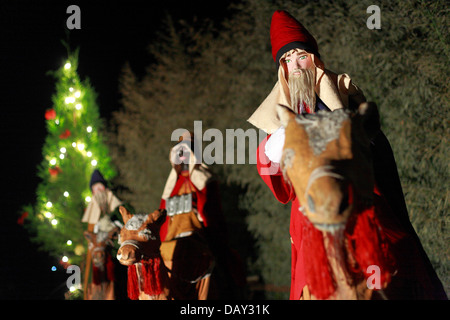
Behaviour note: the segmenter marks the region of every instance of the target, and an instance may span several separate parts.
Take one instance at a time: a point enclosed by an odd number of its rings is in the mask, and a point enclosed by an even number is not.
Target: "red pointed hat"
[[[271,24],[270,33],[273,59],[279,67],[279,60],[283,54],[290,50],[297,48],[303,49],[308,52],[312,53],[319,57],[320,57],[316,40],[314,38],[303,25],[287,12],[283,10],[278,10],[273,13]]]

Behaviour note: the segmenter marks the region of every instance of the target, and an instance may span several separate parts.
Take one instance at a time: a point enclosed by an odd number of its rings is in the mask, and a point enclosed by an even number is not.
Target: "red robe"
[[[208,295],[215,299],[222,298],[233,299],[240,294],[244,287],[245,283],[245,276],[244,265],[238,253],[228,246],[228,240],[226,222],[222,210],[218,181],[214,179],[207,181],[205,187],[200,190],[191,182],[189,176],[178,175],[177,181],[173,189],[170,194],[170,197],[178,195],[180,189],[184,183],[190,183],[195,190],[193,193],[193,208],[196,208],[202,220],[203,227],[202,232],[208,242],[208,245],[215,257],[215,270],[219,271],[213,273],[215,287],[211,289]],[[164,241],[168,232],[168,228],[170,217],[167,217],[160,230],[160,240]],[[160,209],[166,209],[166,201],[161,198]]]
[[[223,232],[224,234],[224,218],[222,213],[218,191],[217,181],[213,180],[206,183],[206,186],[200,190],[196,188],[194,184],[190,183],[195,190],[193,197],[193,208],[196,208],[203,222],[201,223],[210,230],[214,230],[216,237],[220,237]],[[176,183],[170,195],[170,197],[176,196],[183,184],[190,181],[188,176],[179,175]],[[167,217],[160,230],[160,235],[161,241],[164,241],[167,234],[167,230],[170,217]],[[162,198],[160,204],[160,209],[166,209],[166,201]]]
[[[306,282],[305,272],[302,252],[301,248],[302,242],[302,222],[303,214],[299,211],[300,204],[298,199],[292,186],[287,183],[284,179],[278,164],[271,162],[264,153],[265,145],[270,136],[269,134],[260,144],[257,151],[257,169],[261,177],[271,190],[278,201],[284,204],[286,204],[292,200],[290,225],[291,247],[291,280],[290,299],[299,299]],[[272,165],[272,169],[277,169],[275,174],[269,175],[261,174],[261,170],[270,168]]]

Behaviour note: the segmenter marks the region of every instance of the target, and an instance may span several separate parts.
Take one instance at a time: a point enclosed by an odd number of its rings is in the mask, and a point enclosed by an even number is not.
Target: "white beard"
[[[93,196],[99,207],[101,211],[101,215],[105,214],[109,214],[109,207],[107,194],[106,190],[104,191],[98,192]]]
[[[315,74],[314,69],[295,69],[289,74],[288,83],[290,93],[291,105],[294,111],[300,114],[306,112],[313,113],[315,106]],[[300,72],[300,74],[292,74],[295,72]]]

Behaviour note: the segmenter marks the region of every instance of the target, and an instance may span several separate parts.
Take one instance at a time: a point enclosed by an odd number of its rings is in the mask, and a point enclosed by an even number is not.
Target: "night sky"
[[[120,108],[120,96],[118,90],[118,82],[121,69],[127,60],[135,73],[141,77],[152,60],[145,48],[155,39],[155,33],[163,31],[163,19],[169,14],[174,21],[182,19],[192,22],[195,17],[201,19],[206,17],[218,22],[227,14],[228,1],[174,1],[170,0],[158,1],[33,1],[5,0],[0,3],[0,89],[2,156],[2,180],[1,203],[3,207],[0,234],[2,257],[0,264],[0,299],[63,299],[61,293],[65,291],[65,282],[68,276],[62,271],[51,272],[51,266],[58,263],[45,253],[37,250],[37,246],[29,242],[27,232],[16,222],[22,206],[35,201],[35,192],[39,182],[37,167],[42,161],[42,148],[46,134],[44,112],[52,106],[51,97],[55,92],[55,79],[45,73],[59,68],[68,55],[61,41],[67,41],[73,49],[80,47],[78,74],[82,80],[89,78],[98,96],[101,117],[108,120],[112,112]],[[67,6],[77,4],[81,10],[81,30],[67,30],[66,21],[70,14],[66,13]]]

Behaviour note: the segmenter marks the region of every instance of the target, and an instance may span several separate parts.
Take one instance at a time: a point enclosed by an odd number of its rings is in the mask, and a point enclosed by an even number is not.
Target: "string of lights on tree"
[[[87,227],[81,220],[84,210],[91,200],[92,195],[88,185],[93,170],[99,169],[106,179],[111,179],[115,174],[107,148],[100,133],[103,125],[96,102],[97,95],[88,80],[81,82],[77,73],[78,63],[78,50],[63,63],[60,69],[50,73],[57,79],[56,86],[56,92],[52,97],[53,106],[45,111],[45,117],[47,133],[42,151],[43,159],[36,172],[41,180],[37,188],[36,204],[24,206],[18,223],[23,224],[29,231],[31,240],[39,244],[40,248],[50,253],[59,262],[50,267],[53,272],[61,267],[65,268],[72,264],[83,266],[86,253],[86,243],[83,234]]]

